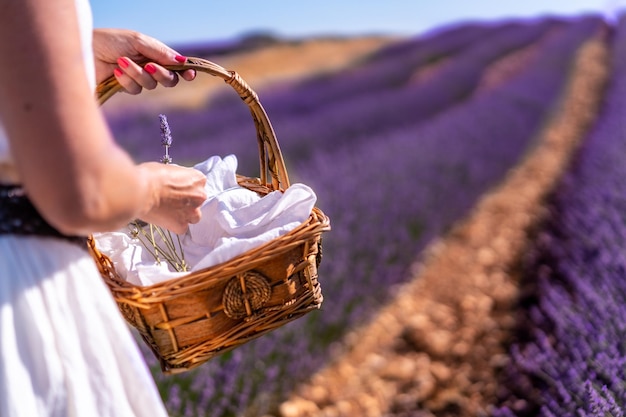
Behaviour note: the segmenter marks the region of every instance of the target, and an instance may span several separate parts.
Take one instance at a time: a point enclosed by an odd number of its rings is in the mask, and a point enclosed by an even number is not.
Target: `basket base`
[[[214,278],[210,270],[194,281],[194,287],[201,288],[191,291],[180,291],[181,295],[171,296],[164,300],[142,307],[123,301],[118,301],[120,310],[128,322],[135,327],[161,363],[162,371],[167,374],[183,372],[192,369],[213,358],[278,328],[312,311],[320,308],[323,298],[318,278],[317,268],[321,260],[321,239],[319,235],[277,256],[271,257],[249,269],[231,275]],[[236,288],[235,294],[239,297],[235,308],[229,306],[228,288]],[[254,291],[255,286],[261,287],[264,297],[259,302]]]

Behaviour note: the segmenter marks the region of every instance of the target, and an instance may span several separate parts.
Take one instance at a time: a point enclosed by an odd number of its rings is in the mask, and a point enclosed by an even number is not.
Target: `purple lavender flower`
[[[172,144],[172,137],[170,128],[168,123],[167,118],[163,113],[159,115],[160,124],[161,138],[161,142],[165,150],[165,155],[161,159],[161,163],[168,164],[172,162],[172,160],[169,154],[169,148]]]
[[[525,299],[519,312],[524,324],[510,350],[512,359],[503,376],[503,391],[499,409],[493,412],[494,417],[509,416],[519,402],[527,403],[529,412],[520,415],[542,416],[623,416],[626,408],[626,343],[626,307],[626,259],[624,252],[626,237],[626,166],[623,160],[626,149],[626,135],[623,127],[626,90],[626,20],[621,19],[613,30],[610,39],[612,50],[611,77],[601,112],[573,162],[550,199],[547,218],[528,253],[524,268]]]

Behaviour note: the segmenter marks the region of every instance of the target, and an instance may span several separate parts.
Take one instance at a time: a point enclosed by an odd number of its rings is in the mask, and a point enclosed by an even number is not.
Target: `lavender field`
[[[511,348],[512,362],[506,374],[507,383],[503,390],[505,406],[497,411],[498,416],[525,415],[558,416],[623,416],[626,412],[626,309],[626,257],[623,250],[625,242],[626,196],[623,158],[626,147],[623,113],[626,88],[626,27],[623,23],[612,36],[612,75],[603,110],[549,203],[550,214],[536,234],[535,243],[524,258],[524,295],[520,304],[521,323]]]
[[[324,257],[319,273],[325,300],[321,309],[182,375],[164,376],[146,348],[146,356],[172,416],[476,416],[622,416],[626,407],[626,309],[621,305],[626,299],[626,256],[621,253],[626,237],[626,185],[622,160],[626,147],[626,131],[620,122],[626,90],[626,23],[610,24],[595,15],[567,19],[553,18],[460,24],[419,36],[395,41],[342,70],[305,77],[257,91],[275,129],[292,182],[308,183],[318,194],[318,204],[331,219],[333,230],[324,236]],[[519,250],[503,270],[515,289],[506,308],[494,300],[487,311],[507,316],[509,325],[497,342],[505,357],[490,375],[473,378],[472,403],[479,403],[480,413],[465,405],[463,397],[441,403],[442,393],[450,391],[450,377],[443,383],[443,373],[420,372],[418,364],[403,362],[403,379],[394,385],[389,406],[366,412],[345,401],[330,400],[330,386],[317,386],[318,395],[299,402],[289,401],[301,386],[316,386],[314,375],[331,366],[341,366],[341,356],[353,331],[377,319],[384,307],[394,303],[404,285],[422,279],[415,267],[430,249],[470,215],[479,202],[509,179],[513,170],[538,150],[552,122],[572,102],[572,79],[592,63],[579,57],[592,41],[609,52],[608,78],[606,88],[597,92],[600,109],[591,106],[580,111],[592,121],[588,129],[574,135],[580,144],[553,189],[544,190],[548,198],[537,202],[545,214],[523,228],[529,245]],[[236,154],[242,175],[255,175],[258,163],[253,125],[246,107],[227,88],[198,109],[165,108],[175,139],[172,151],[175,162],[190,165],[214,155]],[[133,110],[109,114],[110,126],[118,139],[139,161],[160,159],[157,116],[138,104]],[[428,356],[448,370],[454,366],[426,349],[428,340],[413,341],[411,353],[403,359]],[[457,354],[454,367],[471,370],[479,362],[469,362],[459,367]],[[425,392],[423,381],[433,379],[433,387]],[[205,56],[218,63],[224,56]],[[497,392],[479,387],[498,386]],[[361,405],[368,398],[355,395]]]

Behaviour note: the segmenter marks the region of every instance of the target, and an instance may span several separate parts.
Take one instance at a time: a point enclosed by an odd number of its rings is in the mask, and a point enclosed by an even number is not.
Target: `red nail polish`
[[[185,63],[187,59],[186,57],[181,55],[177,55],[176,57],[175,55],[175,60],[180,63]]]
[[[144,66],[144,69],[150,74],[154,74],[157,72],[157,68],[152,64],[148,64]]]
[[[118,58],[117,62],[120,66],[120,67],[124,68],[128,68],[129,64],[129,62],[126,58],[120,57],[122,58]]]
[[[123,71],[118,68],[115,68],[113,71],[113,72],[116,77],[120,77],[124,74]]]

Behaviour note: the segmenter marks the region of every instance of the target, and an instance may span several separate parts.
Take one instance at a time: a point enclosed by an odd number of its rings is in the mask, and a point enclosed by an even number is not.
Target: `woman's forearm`
[[[0,4],[0,55],[4,57],[0,70],[0,79],[13,81],[0,83],[0,116],[10,139],[10,146],[22,182],[34,204],[51,224],[67,234],[87,233],[118,227],[129,219],[148,212],[154,203],[155,191],[151,180],[137,168],[129,156],[115,144],[91,93],[81,51],[79,31],[73,0],[50,2],[43,0],[10,0]]]

